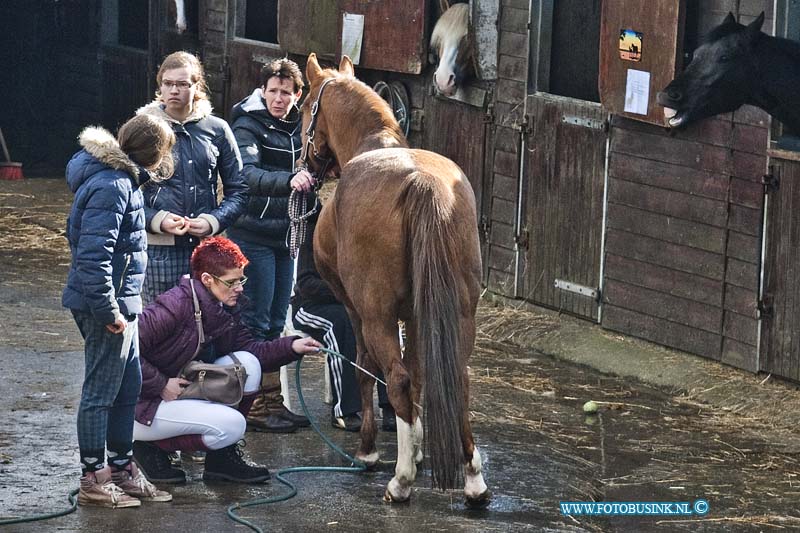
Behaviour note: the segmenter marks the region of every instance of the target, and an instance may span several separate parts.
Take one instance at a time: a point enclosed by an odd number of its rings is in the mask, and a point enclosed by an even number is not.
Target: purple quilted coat
[[[184,277],[176,287],[164,293],[144,309],[139,318],[139,335],[142,376],[142,388],[135,415],[136,421],[149,426],[161,401],[160,394],[169,378],[177,377],[180,371],[193,356],[197,347],[198,331],[194,318],[193,299],[188,277]],[[196,279],[194,285],[201,309],[205,338],[205,347],[212,343],[214,352],[219,357],[238,351],[248,351],[258,358],[264,371],[273,371],[302,357],[291,349],[291,343],[299,337],[285,337],[272,341],[257,341],[240,321],[238,309],[226,308]]]

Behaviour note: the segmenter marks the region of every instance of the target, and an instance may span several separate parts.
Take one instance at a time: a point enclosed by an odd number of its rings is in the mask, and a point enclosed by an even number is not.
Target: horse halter
[[[306,201],[306,193],[292,189],[289,198],[288,213],[290,221],[290,226],[287,236],[287,245],[292,259],[296,259],[300,248],[305,241],[307,230],[307,219],[317,212],[320,203],[316,200],[312,209],[308,211]],[[309,147],[313,147],[313,157],[320,160],[314,141],[315,130],[317,122],[319,107],[324,88],[335,78],[328,78],[323,83],[311,110],[311,119],[306,130],[306,142],[303,146],[301,155],[295,166],[295,172],[308,169],[307,160],[309,153]],[[320,189],[333,157],[324,159],[317,174],[318,178],[314,187],[315,192]]]
[[[309,147],[313,148],[313,157],[319,160],[318,151],[314,143],[314,139],[321,99],[325,88],[334,78],[329,78],[325,80],[320,88],[316,101],[312,104],[311,111],[311,119],[305,133],[306,137],[306,141],[303,146],[300,157],[295,167],[295,171],[303,170],[308,168],[307,164],[309,153]],[[329,157],[322,162],[319,183],[323,180],[333,158]]]

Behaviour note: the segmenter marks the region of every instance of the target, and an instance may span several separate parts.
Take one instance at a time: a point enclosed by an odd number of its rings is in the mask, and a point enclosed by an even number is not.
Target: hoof
[[[379,462],[379,452],[374,452],[368,455],[356,454],[355,459],[364,463],[366,469],[372,471],[376,470]]]
[[[491,494],[488,489],[475,498],[471,498],[467,497],[465,500],[465,504],[468,509],[476,510],[485,509],[490,504],[491,498]]]
[[[384,501],[390,503],[399,503],[408,502],[410,498],[412,489],[411,486],[403,487],[396,479],[392,479],[385,490],[384,497]]]
[[[383,497],[383,502],[392,504],[405,503],[410,503],[410,490],[408,496],[404,499],[399,499],[396,497],[392,496],[387,488]]]

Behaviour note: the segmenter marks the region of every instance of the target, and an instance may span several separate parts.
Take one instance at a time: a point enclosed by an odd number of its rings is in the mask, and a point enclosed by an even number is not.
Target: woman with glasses
[[[226,121],[212,115],[203,67],[198,58],[190,53],[181,51],[168,55],[160,66],[156,79],[158,86],[155,101],[140,109],[136,114],[148,114],[164,118],[172,127],[177,139],[173,152],[175,170],[173,178],[167,183],[150,185],[144,188],[149,260],[142,296],[146,305],[159,294],[173,287],[181,277],[189,272],[189,259],[193,250],[204,237],[219,234],[235,221],[244,210],[247,200],[247,186],[241,173],[242,165],[241,156],[231,130]],[[223,195],[221,202],[217,202],[217,187],[218,177],[222,181]]]
[[[169,463],[168,452],[207,451],[203,479],[250,483],[264,482],[269,476],[267,468],[246,464],[238,444],[246,429],[245,418],[259,390],[262,369],[273,370],[298,359],[305,354],[318,352],[321,344],[311,338],[285,337],[272,341],[257,341],[241,322],[237,304],[247,280],[243,269],[249,263],[237,245],[224,237],[213,237],[202,241],[195,249],[190,260],[191,276],[182,277],[177,286],[162,294],[144,310],[140,318],[139,337],[142,372],[142,389],[136,409],[133,452],[134,458],[149,480],[164,483],[185,483],[185,473]],[[237,408],[204,400],[178,398],[188,382],[177,376],[192,358],[215,364],[233,364],[229,354],[234,354],[247,371],[243,397]],[[199,309],[206,342],[198,346],[198,329],[195,319],[195,295]]]

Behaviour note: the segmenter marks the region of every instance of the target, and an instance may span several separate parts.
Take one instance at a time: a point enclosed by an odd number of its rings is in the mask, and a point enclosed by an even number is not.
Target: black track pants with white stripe
[[[312,304],[293,309],[293,323],[295,328],[309,335],[320,342],[327,348],[341,354],[351,361],[356,362],[356,342],[350,321],[344,306],[337,304],[318,305]],[[356,368],[336,356],[328,356],[328,366],[333,396],[333,416],[341,417],[362,411],[359,385],[355,374]],[[389,406],[386,390],[382,384],[378,384],[379,406]],[[378,377],[384,379],[379,372]]]

